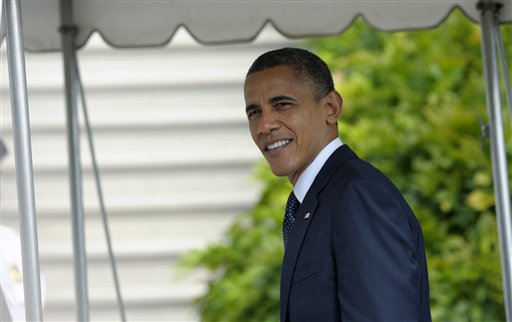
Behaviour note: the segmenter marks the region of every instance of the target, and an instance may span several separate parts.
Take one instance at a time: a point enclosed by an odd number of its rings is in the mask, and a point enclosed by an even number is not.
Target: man
[[[0,306],[1,321],[25,321],[24,294],[22,272],[22,262],[20,237],[16,231],[4,225],[0,225]],[[0,162],[7,156],[7,149],[2,140],[0,138]]]
[[[14,229],[0,224],[0,321],[25,321],[25,306],[22,267],[22,258],[20,236]],[[4,159],[7,155],[7,149],[0,138],[0,161]],[[45,294],[45,281],[41,272],[41,286],[43,305]]]
[[[413,213],[395,186],[381,172],[362,160],[338,138],[337,120],[342,108],[342,97],[334,88],[332,77],[327,65],[315,55],[305,50],[292,48],[284,48],[262,54],[253,64],[248,72],[244,87],[246,110],[252,137],[266,159],[273,173],[278,176],[287,176],[293,187],[287,206],[283,227],[285,251],[281,275],[281,321],[430,321],[428,274],[421,228]]]

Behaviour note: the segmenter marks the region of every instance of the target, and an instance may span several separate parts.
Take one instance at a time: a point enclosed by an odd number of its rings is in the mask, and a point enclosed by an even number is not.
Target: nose
[[[260,135],[266,135],[277,129],[279,126],[279,121],[276,114],[272,111],[263,111],[260,116],[259,122],[258,123],[257,134]]]

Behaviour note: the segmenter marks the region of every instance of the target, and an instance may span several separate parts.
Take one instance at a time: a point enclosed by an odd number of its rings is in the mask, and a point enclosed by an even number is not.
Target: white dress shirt
[[[298,200],[302,203],[306,195],[314,180],[324,165],[327,160],[332,154],[338,148],[343,145],[343,144],[340,138],[336,138],[323,148],[313,161],[307,168],[299,177],[296,183],[293,188],[293,191]]]

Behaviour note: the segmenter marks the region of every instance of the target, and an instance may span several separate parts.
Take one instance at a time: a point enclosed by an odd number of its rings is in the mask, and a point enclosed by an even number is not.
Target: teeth
[[[283,146],[289,143],[291,141],[289,140],[281,140],[269,145],[267,145],[267,150],[272,150],[279,147]]]

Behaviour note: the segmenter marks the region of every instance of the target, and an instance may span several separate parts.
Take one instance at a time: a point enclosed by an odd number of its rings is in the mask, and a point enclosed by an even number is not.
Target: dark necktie
[[[290,236],[293,226],[297,212],[300,206],[300,203],[292,191],[288,199],[286,207],[283,225],[283,236],[284,246],[286,250],[288,238]]]

